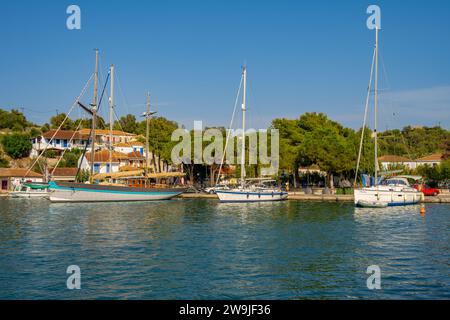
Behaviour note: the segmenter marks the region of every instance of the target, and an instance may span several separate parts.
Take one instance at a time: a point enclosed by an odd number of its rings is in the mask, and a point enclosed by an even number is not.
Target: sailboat
[[[242,108],[242,131],[241,170],[241,174],[240,185],[236,188],[215,191],[221,202],[258,202],[279,201],[286,200],[288,196],[288,192],[281,191],[281,189],[272,187],[268,184],[275,182],[273,180],[262,178],[250,179],[246,179],[245,165],[246,161],[245,144],[245,125],[246,103],[247,70],[244,66],[242,71],[243,83]]]
[[[50,194],[49,198],[51,202],[106,202],[129,201],[139,201],[168,200],[184,192],[184,188],[156,188],[139,183],[136,187],[129,184],[120,185],[116,184],[94,184],[94,177],[95,134],[97,104],[98,69],[99,61],[98,50],[96,50],[96,64],[94,78],[94,95],[92,104],[90,109],[80,104],[92,117],[91,154],[91,171],[89,184],[51,181],[49,185]],[[110,71],[111,83],[111,95],[109,103],[110,111],[110,140],[109,144],[110,156],[110,162],[112,158],[112,141],[111,137],[113,118],[114,94],[114,66],[111,66]],[[148,179],[147,167],[146,167],[144,176],[135,176],[133,181],[144,179]],[[125,176],[133,174],[125,172]],[[140,175],[143,172],[133,172]],[[148,148],[148,134],[147,136],[147,150]],[[149,164],[147,160],[146,166]],[[147,154],[150,152],[146,150]]]
[[[374,128],[374,141],[375,173],[374,186],[359,188],[354,190],[354,202],[356,206],[375,208],[381,208],[389,206],[399,206],[416,204],[422,200],[424,196],[423,193],[418,191],[411,186],[406,178],[402,177],[394,177],[379,181],[378,176],[378,155],[377,124],[378,102],[378,63],[379,41],[379,26],[375,26],[376,38],[372,64],[370,78],[367,95],[365,113],[358,157],[355,178],[356,183],[361,156],[362,147],[364,135],[364,131],[371,88],[373,70],[375,65],[374,103],[374,115],[375,119]]]

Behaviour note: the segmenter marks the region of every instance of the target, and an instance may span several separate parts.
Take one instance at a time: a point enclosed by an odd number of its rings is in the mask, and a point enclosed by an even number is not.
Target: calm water
[[[116,204],[53,204],[40,200],[36,201],[0,199],[0,299],[80,299],[112,298],[125,299],[278,299],[331,298],[344,299],[365,298],[369,299],[392,298],[407,299],[450,298],[450,205],[427,205],[426,217],[419,215],[419,207],[375,209],[355,209],[351,204],[290,202],[257,204],[221,204],[213,200],[175,200],[167,202]],[[382,273],[382,290],[370,291],[366,285],[366,268],[370,265],[379,265]],[[66,267],[74,264],[81,268],[81,290],[67,290],[66,285]]]

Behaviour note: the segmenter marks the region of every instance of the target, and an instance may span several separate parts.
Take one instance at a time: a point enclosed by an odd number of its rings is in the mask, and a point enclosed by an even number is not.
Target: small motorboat
[[[23,183],[19,185],[10,193],[10,197],[17,198],[48,198],[49,195],[48,184],[44,183]]]

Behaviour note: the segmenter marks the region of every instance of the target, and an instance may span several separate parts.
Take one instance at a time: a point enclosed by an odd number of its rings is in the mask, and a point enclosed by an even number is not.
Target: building
[[[71,149],[75,148],[84,149],[85,147],[90,145],[90,141],[91,129],[82,129],[77,131],[67,130],[50,130],[37,137],[32,138],[32,150],[29,157],[36,157],[44,150],[52,150],[59,153],[67,149]],[[117,130],[112,130],[112,138],[113,144],[122,143],[128,143],[136,138],[137,135]],[[110,130],[104,130],[98,129],[94,132],[96,136],[95,143],[98,148],[105,148],[109,146],[110,134]],[[137,151],[132,148],[127,152]],[[137,144],[135,148],[139,148]],[[143,148],[142,143],[141,146]]]
[[[427,165],[433,167],[437,166],[438,165],[442,162],[443,154],[444,153],[437,153],[435,154],[429,155],[415,160],[416,166],[417,167],[423,165]]]
[[[75,182],[77,173],[78,172],[78,168],[50,168],[49,171],[52,180],[55,181]]]
[[[378,163],[382,170],[389,170],[396,169],[402,166],[411,169],[416,169],[416,162],[408,158],[402,156],[390,155],[385,155],[378,158]]]
[[[0,168],[0,183],[1,187],[0,191],[3,192],[11,191],[18,185],[22,182],[26,181],[27,182],[43,182],[43,175],[35,172],[31,171],[27,173],[28,169],[24,168]]]
[[[102,173],[117,172],[121,171],[121,168],[129,167],[138,168],[143,168],[145,164],[145,159],[139,151],[133,152],[127,154],[115,151],[112,152],[112,158],[110,162],[110,150],[101,150],[95,152],[94,157],[94,173]],[[79,165],[81,169],[85,170],[90,170],[91,164],[91,153],[86,153],[86,155],[81,157],[79,161]]]
[[[112,130],[111,134],[112,138],[112,144],[123,143],[127,143],[134,140],[138,135],[118,130]],[[96,138],[95,143],[100,146],[110,146],[110,130],[96,129],[95,132]],[[77,132],[83,135],[90,135],[92,129],[82,129]]]
[[[50,130],[37,137],[32,138],[32,150],[29,157],[35,157],[39,155],[43,150],[51,150],[55,151],[59,153],[67,149],[78,148],[82,149],[85,148],[86,144],[89,144],[89,133],[85,134],[81,134],[79,131],[65,130],[61,130],[57,132],[56,130]]]
[[[138,141],[132,141],[128,142],[123,142],[113,145],[113,149],[116,151],[127,154],[133,152],[139,152],[143,155],[145,156],[146,154],[145,148],[143,143]]]

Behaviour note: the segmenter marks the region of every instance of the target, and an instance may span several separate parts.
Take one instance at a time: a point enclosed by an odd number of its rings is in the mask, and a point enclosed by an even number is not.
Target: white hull
[[[355,189],[354,192],[354,201],[355,205],[359,206],[360,204],[362,207],[364,203],[384,203],[388,206],[393,206],[410,205],[419,203],[423,198],[423,193],[413,190],[415,189],[402,190],[388,189],[384,187],[373,187],[369,188]]]
[[[22,192],[18,191],[20,192],[11,192],[10,195],[11,197],[16,198],[48,198],[49,196],[49,192]]]
[[[220,201],[223,202],[258,202],[279,201],[286,200],[288,196],[287,192],[276,191],[272,192],[262,191],[260,192],[252,190],[253,191],[247,190],[238,189],[236,190],[226,190],[228,191],[220,190],[216,191]]]

